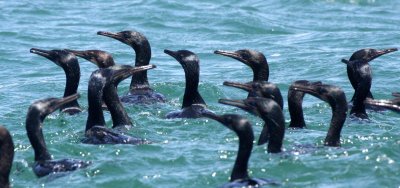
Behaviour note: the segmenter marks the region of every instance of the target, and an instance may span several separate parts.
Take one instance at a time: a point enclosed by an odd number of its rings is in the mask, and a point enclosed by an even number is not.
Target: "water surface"
[[[354,0],[242,1],[213,1],[191,2],[150,0],[146,1],[96,1],[0,1],[0,40],[0,112],[1,124],[6,126],[13,135],[16,153],[11,176],[13,187],[116,187],[215,187],[227,182],[236,156],[238,138],[233,133],[214,121],[202,119],[166,120],[163,116],[172,110],[179,109],[182,101],[185,82],[183,69],[174,59],[163,53],[164,49],[188,49],[198,54],[201,61],[200,92],[211,109],[219,114],[228,113],[238,113],[250,118],[257,139],[263,125],[261,120],[235,108],[218,104],[218,98],[243,98],[248,95],[240,90],[221,86],[224,80],[246,82],[252,79],[250,69],[233,59],[213,54],[214,49],[233,50],[248,48],[263,52],[267,57],[270,68],[270,81],[278,85],[286,98],[288,88],[293,81],[303,79],[341,86],[349,100],[354,92],[347,78],[345,65],[339,60],[349,57],[355,51],[362,48],[376,48],[399,47],[400,35],[400,5],[397,1]],[[33,151],[26,136],[25,119],[27,109],[33,101],[48,97],[62,97],[65,85],[64,72],[53,63],[42,57],[29,53],[29,48],[58,49],[68,48],[81,50],[100,49],[112,53],[117,63],[132,64],[134,60],[133,50],[120,42],[95,34],[100,30],[116,32],[124,30],[136,30],[142,32],[149,40],[152,47],[152,63],[157,65],[156,69],[149,71],[149,79],[154,89],[166,95],[168,103],[145,107],[126,106],[135,126],[130,133],[154,141],[154,144],[139,146],[111,145],[96,146],[81,144],[87,112],[72,117],[57,113],[52,114],[46,119],[43,129],[48,147],[54,159],[73,158],[93,161],[91,167],[56,177],[36,178],[32,171]],[[400,115],[392,112],[370,112],[370,122],[347,120],[342,133],[342,148],[323,147],[322,143],[329,125],[331,110],[327,104],[308,95],[303,103],[307,130],[286,131],[284,144],[285,154],[268,154],[265,147],[254,147],[248,170],[253,177],[268,178],[281,182],[282,187],[398,187],[400,171],[400,129],[398,125]],[[399,52],[380,57],[372,62],[373,78],[372,92],[377,99],[388,99],[392,91],[399,91]],[[87,88],[89,76],[97,67],[81,59],[80,105],[87,109]],[[127,92],[130,81],[126,80],[119,87],[120,95]],[[305,145],[320,146],[315,149],[304,151],[300,148]],[[286,121],[290,120],[286,102],[284,110]],[[106,113],[107,124],[111,125],[110,115]]]

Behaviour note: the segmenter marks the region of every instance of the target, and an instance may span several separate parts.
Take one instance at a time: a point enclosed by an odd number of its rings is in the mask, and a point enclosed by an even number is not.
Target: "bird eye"
[[[249,58],[249,54],[245,53],[246,54],[242,54],[242,58],[247,59]]]

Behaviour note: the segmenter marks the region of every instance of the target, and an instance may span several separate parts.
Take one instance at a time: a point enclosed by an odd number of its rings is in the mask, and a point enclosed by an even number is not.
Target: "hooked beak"
[[[242,62],[247,65],[250,65],[250,63],[249,63],[244,59],[237,53],[232,51],[217,50],[213,52],[215,53],[213,54],[217,54],[233,58],[237,60]]]
[[[46,50],[44,50],[36,48],[31,48],[30,51],[30,53],[32,53],[45,57],[49,59],[51,58],[50,53],[50,51]]]
[[[48,105],[48,107],[46,111],[46,114],[50,114],[58,109],[64,105],[79,98],[80,97],[79,93],[75,93],[75,94],[59,99],[50,99],[48,100],[52,100]]]
[[[322,82],[320,81],[314,82],[310,82],[306,81],[308,82],[298,83],[292,87],[290,88],[293,90],[302,92],[310,94],[316,97],[322,99],[320,100],[324,100],[321,96],[321,95],[317,90],[322,84]]]
[[[134,66],[132,70],[131,68],[131,72],[134,73],[142,71],[151,69],[156,68],[156,65],[154,65],[150,64],[150,65],[141,66],[135,67]]]
[[[177,58],[177,52],[175,51],[170,50],[166,49],[165,48],[164,53],[165,53],[175,58],[176,60]]]
[[[203,111],[202,114],[202,116],[215,120],[223,124],[223,119],[222,117],[215,114],[209,111]]]
[[[305,80],[299,80],[301,81],[296,81],[295,84],[290,87],[290,90],[298,91],[310,94],[315,96],[319,98],[319,96],[320,94],[316,91],[318,86],[322,85],[322,82],[320,81],[312,82]]]
[[[88,54],[84,51],[72,50],[68,49],[64,49],[64,50],[74,54],[75,55],[86,59],[86,58]]]
[[[382,107],[398,112],[400,112],[400,106],[397,105],[397,101],[396,100],[397,98],[392,101],[393,100],[375,100],[367,98],[364,102],[365,103],[370,105]]]
[[[113,78],[116,80],[117,80],[121,81],[138,72],[147,70],[151,69],[156,68],[156,65],[144,65],[146,66],[133,67],[129,67],[131,68],[126,67],[116,70],[117,71],[113,74]]]
[[[217,54],[225,56],[234,58],[239,57],[238,54],[234,53],[236,52],[231,51],[217,50],[216,51],[215,49],[214,54]]]
[[[397,51],[399,49],[395,48],[387,48],[389,49],[377,50],[376,53],[371,57],[370,57],[369,61],[373,61],[372,60],[385,54],[386,54]]]
[[[76,56],[83,58],[99,67],[100,67],[100,66],[97,61],[96,61],[92,59],[94,57],[87,51],[80,51],[76,50],[64,49],[64,50],[74,54]]]
[[[185,66],[185,63],[183,62],[182,61],[180,57],[179,56],[179,55],[178,51],[174,51],[166,49],[165,48],[164,53],[165,53],[171,56],[178,61],[178,63],[182,65],[183,66]]]
[[[251,92],[252,90],[252,88],[250,84],[243,83],[233,82],[226,81],[222,83],[224,84],[222,85],[229,86],[245,90],[246,91]]]
[[[293,89],[294,87],[301,86],[314,86],[321,85],[322,83],[321,81],[311,82],[307,80],[298,80],[294,82],[289,89]]]
[[[389,49],[385,49],[377,51],[377,56],[375,57],[378,57],[385,54],[393,52],[398,51],[398,48],[387,48]]]
[[[215,49],[214,54],[217,54],[233,58],[238,59],[236,58],[240,58],[240,56],[236,53],[232,51],[216,50]]]
[[[100,35],[112,38],[119,40],[123,40],[123,38],[117,33],[108,32],[104,31],[99,31],[98,30],[97,35]]]
[[[254,98],[248,98],[250,99],[240,100],[223,99],[219,99],[219,101],[218,102],[222,104],[233,106],[240,108],[252,114],[257,115],[259,114],[255,106],[249,104],[248,105],[249,101],[254,100]]]
[[[292,89],[296,91],[300,91],[306,93],[314,95],[318,95],[318,93],[314,90],[317,89],[311,86],[301,85],[296,85],[298,86],[294,86]]]

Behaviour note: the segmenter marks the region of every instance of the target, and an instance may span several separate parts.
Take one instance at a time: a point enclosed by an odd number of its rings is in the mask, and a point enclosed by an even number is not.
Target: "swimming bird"
[[[332,112],[332,117],[330,123],[329,129],[326,136],[324,143],[325,146],[329,146],[336,147],[340,146],[340,137],[341,131],[346,119],[348,107],[345,94],[342,89],[336,86],[326,84],[318,83],[310,84],[303,81],[303,85],[298,83],[293,87],[291,89],[309,94],[314,96],[326,102],[331,106]]]
[[[282,110],[284,105],[283,102],[283,98],[281,94],[280,90],[275,84],[265,81],[260,81],[245,83],[241,83],[225,81],[224,83],[223,81],[223,85],[234,87],[242,89],[251,93],[250,96],[268,98],[275,100],[279,105]]]
[[[249,49],[241,49],[243,50],[231,51],[217,50],[213,53],[233,58],[245,64],[251,68],[253,72],[253,82],[260,81],[268,81],[269,77],[269,66],[267,60],[264,55],[264,54],[258,51],[253,50]],[[249,93],[248,97],[256,97],[252,94],[254,93]]]
[[[88,88],[88,102],[89,106],[88,111],[88,117],[85,130],[85,137],[82,141],[83,143],[94,144],[131,144],[135,145],[142,144],[148,144],[149,142],[140,138],[133,137],[125,134],[124,131],[128,130],[133,125],[119,98],[116,90],[115,83],[119,83],[121,81],[138,72],[154,68],[156,66],[151,65],[136,67],[129,66],[130,68],[126,67],[129,65],[121,66],[116,65],[108,68],[99,69],[93,72],[90,78]],[[106,125],[102,108],[102,100],[103,98],[112,116],[113,125],[112,129],[106,127]]]
[[[50,114],[69,102],[76,100],[79,96],[78,94],[74,94],[60,99],[56,98],[49,98],[41,100],[36,101],[29,107],[28,112],[26,118],[26,129],[28,137],[34,151],[35,157],[35,162],[33,166],[33,171],[38,177],[42,177],[52,173],[57,173],[77,170],[78,169],[87,167],[91,162],[86,162],[81,160],[69,159],[53,160],[50,154],[47,149],[42,130],[43,126],[43,122],[46,116]]]
[[[147,71],[143,71],[132,75],[132,78],[130,86],[130,90],[128,94],[121,97],[121,101],[125,103],[144,104],[148,104],[162,102],[162,103],[166,101],[165,97],[160,93],[155,92],[150,86],[148,80],[147,75]],[[151,48],[149,43],[146,37],[142,34],[138,32],[134,31],[123,31],[116,33],[100,31],[96,34],[109,37],[117,40],[132,47],[136,54],[135,66],[141,66],[148,65],[150,61],[151,57]]]
[[[230,182],[221,187],[256,187],[261,186],[267,184],[278,184],[270,180],[261,178],[253,178],[249,177],[248,172],[248,162],[252,152],[254,136],[251,124],[249,122],[247,119],[235,114],[216,115],[213,113],[204,112],[203,116],[217,121],[229,129],[235,132],[239,139],[239,147],[233,169],[230,178]]]
[[[63,69],[65,73],[66,77],[66,84],[64,93],[64,97],[72,95],[77,93],[80,77],[80,69],[78,61],[75,55],[71,53],[64,50],[45,50],[34,48],[30,48],[30,52],[44,57],[50,60]],[[60,107],[60,111],[67,114],[72,115],[82,112],[82,110],[79,105],[77,100],[73,100]]]
[[[258,141],[258,145],[264,144],[268,142],[267,151],[270,153],[278,153],[282,151],[282,147],[285,130],[285,123],[284,116],[282,110],[278,104],[274,100],[267,98],[252,97],[242,100],[220,99],[219,102],[220,103],[232,106],[238,107],[254,115],[258,116],[265,121],[264,125]]]
[[[289,126],[291,128],[302,128],[306,127],[305,121],[304,118],[302,105],[304,96],[305,96],[305,92],[298,90],[293,89],[298,85],[303,86],[301,85],[306,85],[319,84],[322,82],[311,82],[304,80],[299,80],[294,82],[293,82],[289,88],[288,93],[288,107],[291,119]]]
[[[347,74],[350,82],[353,87],[356,91],[359,86],[361,82],[364,82],[363,78],[365,77],[359,75],[363,73],[359,71],[363,71],[363,67],[366,68],[365,64],[368,64],[368,68],[369,70],[369,65],[368,63],[374,59],[382,55],[393,52],[399,50],[396,48],[391,48],[380,50],[374,49],[370,49],[366,48],[368,49],[361,49],[353,53],[349,60],[343,59],[341,61],[347,65]],[[369,90],[367,96],[367,97],[373,99],[373,96]],[[354,101],[355,96],[354,95],[350,101]],[[349,61],[354,61],[353,63],[349,64]],[[362,64],[363,65],[358,65],[358,64]]]
[[[341,61],[347,65],[347,71],[348,77],[352,86],[356,90],[351,100],[353,102],[353,106],[351,108],[350,115],[363,119],[368,119],[368,116],[366,112],[366,107],[364,101],[368,98],[374,99],[370,90],[372,83],[372,72],[370,67],[369,62],[378,57],[385,54],[392,52],[397,51],[397,48],[389,48],[384,50],[368,49],[362,49],[357,51],[353,53],[349,60],[343,59]]]
[[[200,70],[199,63],[199,59],[197,55],[190,51],[186,50],[171,51],[167,49],[163,52],[175,58],[181,65],[184,70],[186,83],[184,96],[183,98],[182,109],[178,111],[171,112],[166,115],[166,118],[197,118],[202,117],[202,112],[207,111],[205,102],[201,96],[198,90],[199,78]]]
[[[14,157],[14,144],[11,136],[9,132],[5,127],[1,126],[0,127],[0,187],[4,188],[8,188],[10,187],[9,176],[11,171],[13,159]]]
[[[372,73],[369,65],[368,62],[356,60],[354,61],[347,61],[347,66],[352,68],[350,69],[354,70],[354,75],[352,76],[357,77],[357,81],[354,81],[356,86],[355,85],[355,90],[354,94],[352,98],[353,102],[353,104],[350,111],[350,115],[361,119],[369,119],[367,114],[366,111],[366,107],[364,102],[367,98],[369,94],[372,98],[372,94],[370,94],[370,90],[372,82]]]
[[[347,104],[346,97],[342,89],[338,87],[321,83],[321,82],[296,81],[290,88],[294,90],[310,94],[328,103],[332,109],[332,116],[329,129],[325,138],[324,145],[327,146],[336,147],[340,146],[340,136],[342,128],[346,119],[347,111]],[[270,137],[269,134],[274,136],[276,141],[272,145],[271,140],[268,146],[268,152],[281,152],[282,141],[278,140],[283,140],[284,128],[284,120],[282,110],[275,106],[279,106],[270,99],[264,98],[249,98],[245,100],[239,100],[219,99],[220,103],[238,107],[253,114],[262,118],[265,122],[258,144],[260,145],[266,142],[266,140]],[[304,120],[302,110],[301,113],[296,113],[296,116],[302,116],[300,117],[293,117],[291,113],[292,122],[295,119],[302,119]],[[274,120],[270,120],[272,117],[279,118]],[[272,125],[272,127],[267,127]]]
[[[72,53],[76,56],[83,58],[90,62],[94,64],[99,68],[107,68],[116,65],[113,59],[112,55],[107,52],[99,50],[88,50],[82,51],[67,49],[63,49],[65,50]],[[107,106],[106,105],[103,100],[102,105],[103,110],[108,110]],[[117,88],[119,83],[115,83],[115,87]]]
[[[99,50],[90,50],[80,51],[76,50],[64,49],[69,52],[70,52],[79,57],[83,58],[92,63],[96,65],[97,65],[98,68],[108,68],[112,66],[116,66],[130,68],[132,67],[129,65],[120,65],[115,63],[113,58],[111,54],[105,51]],[[117,87],[119,83],[120,82],[116,82],[113,84]]]

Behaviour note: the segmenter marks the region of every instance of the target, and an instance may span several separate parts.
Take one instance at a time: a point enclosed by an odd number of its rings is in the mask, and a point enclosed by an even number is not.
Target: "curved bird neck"
[[[0,137],[0,187],[9,187],[9,177],[12,165],[12,163],[14,155],[14,145],[12,141],[11,137],[8,133],[7,135],[4,135],[4,137]]]
[[[267,134],[269,134],[267,150],[270,153],[278,153],[282,151],[283,140],[284,134],[284,123],[283,125],[283,129],[275,126],[270,120],[266,120],[264,125],[264,129],[267,128],[269,133]],[[269,126],[269,125],[273,125],[274,126]]]
[[[253,145],[254,136],[252,130],[244,132],[238,133],[237,134],[239,138],[239,147],[237,156],[234,165],[231,175],[230,181],[234,181],[238,179],[246,179],[249,177],[247,171],[249,158],[250,158]]]
[[[51,156],[48,151],[46,145],[43,134],[42,129],[42,125],[44,118],[42,120],[39,116],[39,115],[32,111],[29,111],[27,116],[26,123],[26,128],[28,137],[32,146],[34,150],[35,157],[35,161],[40,161],[51,160]]]
[[[269,93],[264,93],[270,95],[268,96],[262,96],[264,97],[271,98],[271,96],[273,97],[272,100],[274,100],[281,108],[283,111],[284,103],[283,98],[279,88],[275,86],[275,87],[270,89],[268,92]]]
[[[185,92],[184,94],[182,108],[188,107],[192,105],[193,104],[206,104],[198,91],[199,77],[199,68],[198,64],[194,65],[195,64],[190,64],[188,65],[184,65],[182,66],[184,70],[185,74],[185,79],[186,83],[185,88]]]
[[[355,88],[356,90],[356,81],[354,77],[354,74],[356,74],[353,67],[349,64],[346,65],[348,78],[354,90]]]
[[[367,62],[361,62],[361,61],[358,63],[351,63],[347,64],[347,72],[348,78],[354,90],[358,89],[357,88],[357,85],[361,82],[359,74],[359,65],[356,64],[363,64],[369,67],[369,63]],[[372,95],[371,91],[368,91],[367,97],[373,99],[374,99],[373,95]],[[354,94],[351,100],[352,101],[354,101],[355,97]]]
[[[64,69],[64,71],[66,75],[66,85],[64,93],[64,97],[66,97],[77,93],[80,77],[80,68],[78,63],[77,61],[75,62],[71,62],[69,66]],[[78,108],[80,107],[78,103],[77,99],[67,103],[60,108],[60,112],[61,111],[66,108],[72,107],[76,107]]]
[[[120,100],[115,85],[110,83],[111,84],[107,84],[104,88],[104,100],[110,112],[112,118],[113,124],[113,128],[120,126],[132,126],[132,123],[129,117]]]
[[[102,107],[102,101],[103,95],[104,83],[98,81],[94,79],[93,78],[93,73],[89,82],[88,91],[88,119],[87,119],[85,132],[92,128],[94,126],[105,126],[105,121],[103,112]]]
[[[335,106],[332,107],[332,116],[329,129],[328,130],[324,143],[324,145],[331,146],[340,146],[340,139],[341,131],[346,119],[347,113],[347,102],[344,104],[339,104]]]
[[[146,39],[139,47],[130,46],[134,49],[136,55],[135,62],[135,67],[147,65],[150,63],[151,55],[151,48],[149,43]],[[143,71],[141,71],[136,73],[132,75],[132,81],[131,79],[130,89],[131,91],[137,89],[151,89],[149,85],[147,74],[147,70]]]
[[[365,106],[364,102],[370,92],[371,85],[372,83],[372,79],[371,75],[372,73],[368,63],[354,63],[353,67],[356,71],[354,76],[357,81],[358,79],[358,83],[356,83],[356,87],[355,92],[353,96],[354,101],[353,102],[353,106],[350,112],[350,114],[355,114],[357,118],[358,117],[365,119],[369,118],[366,112]]]
[[[302,92],[300,92],[289,90],[288,99],[288,106],[291,120],[290,123],[289,127],[296,128],[302,128],[306,127],[306,125],[304,119],[303,111],[302,106],[303,99],[305,94]]]

